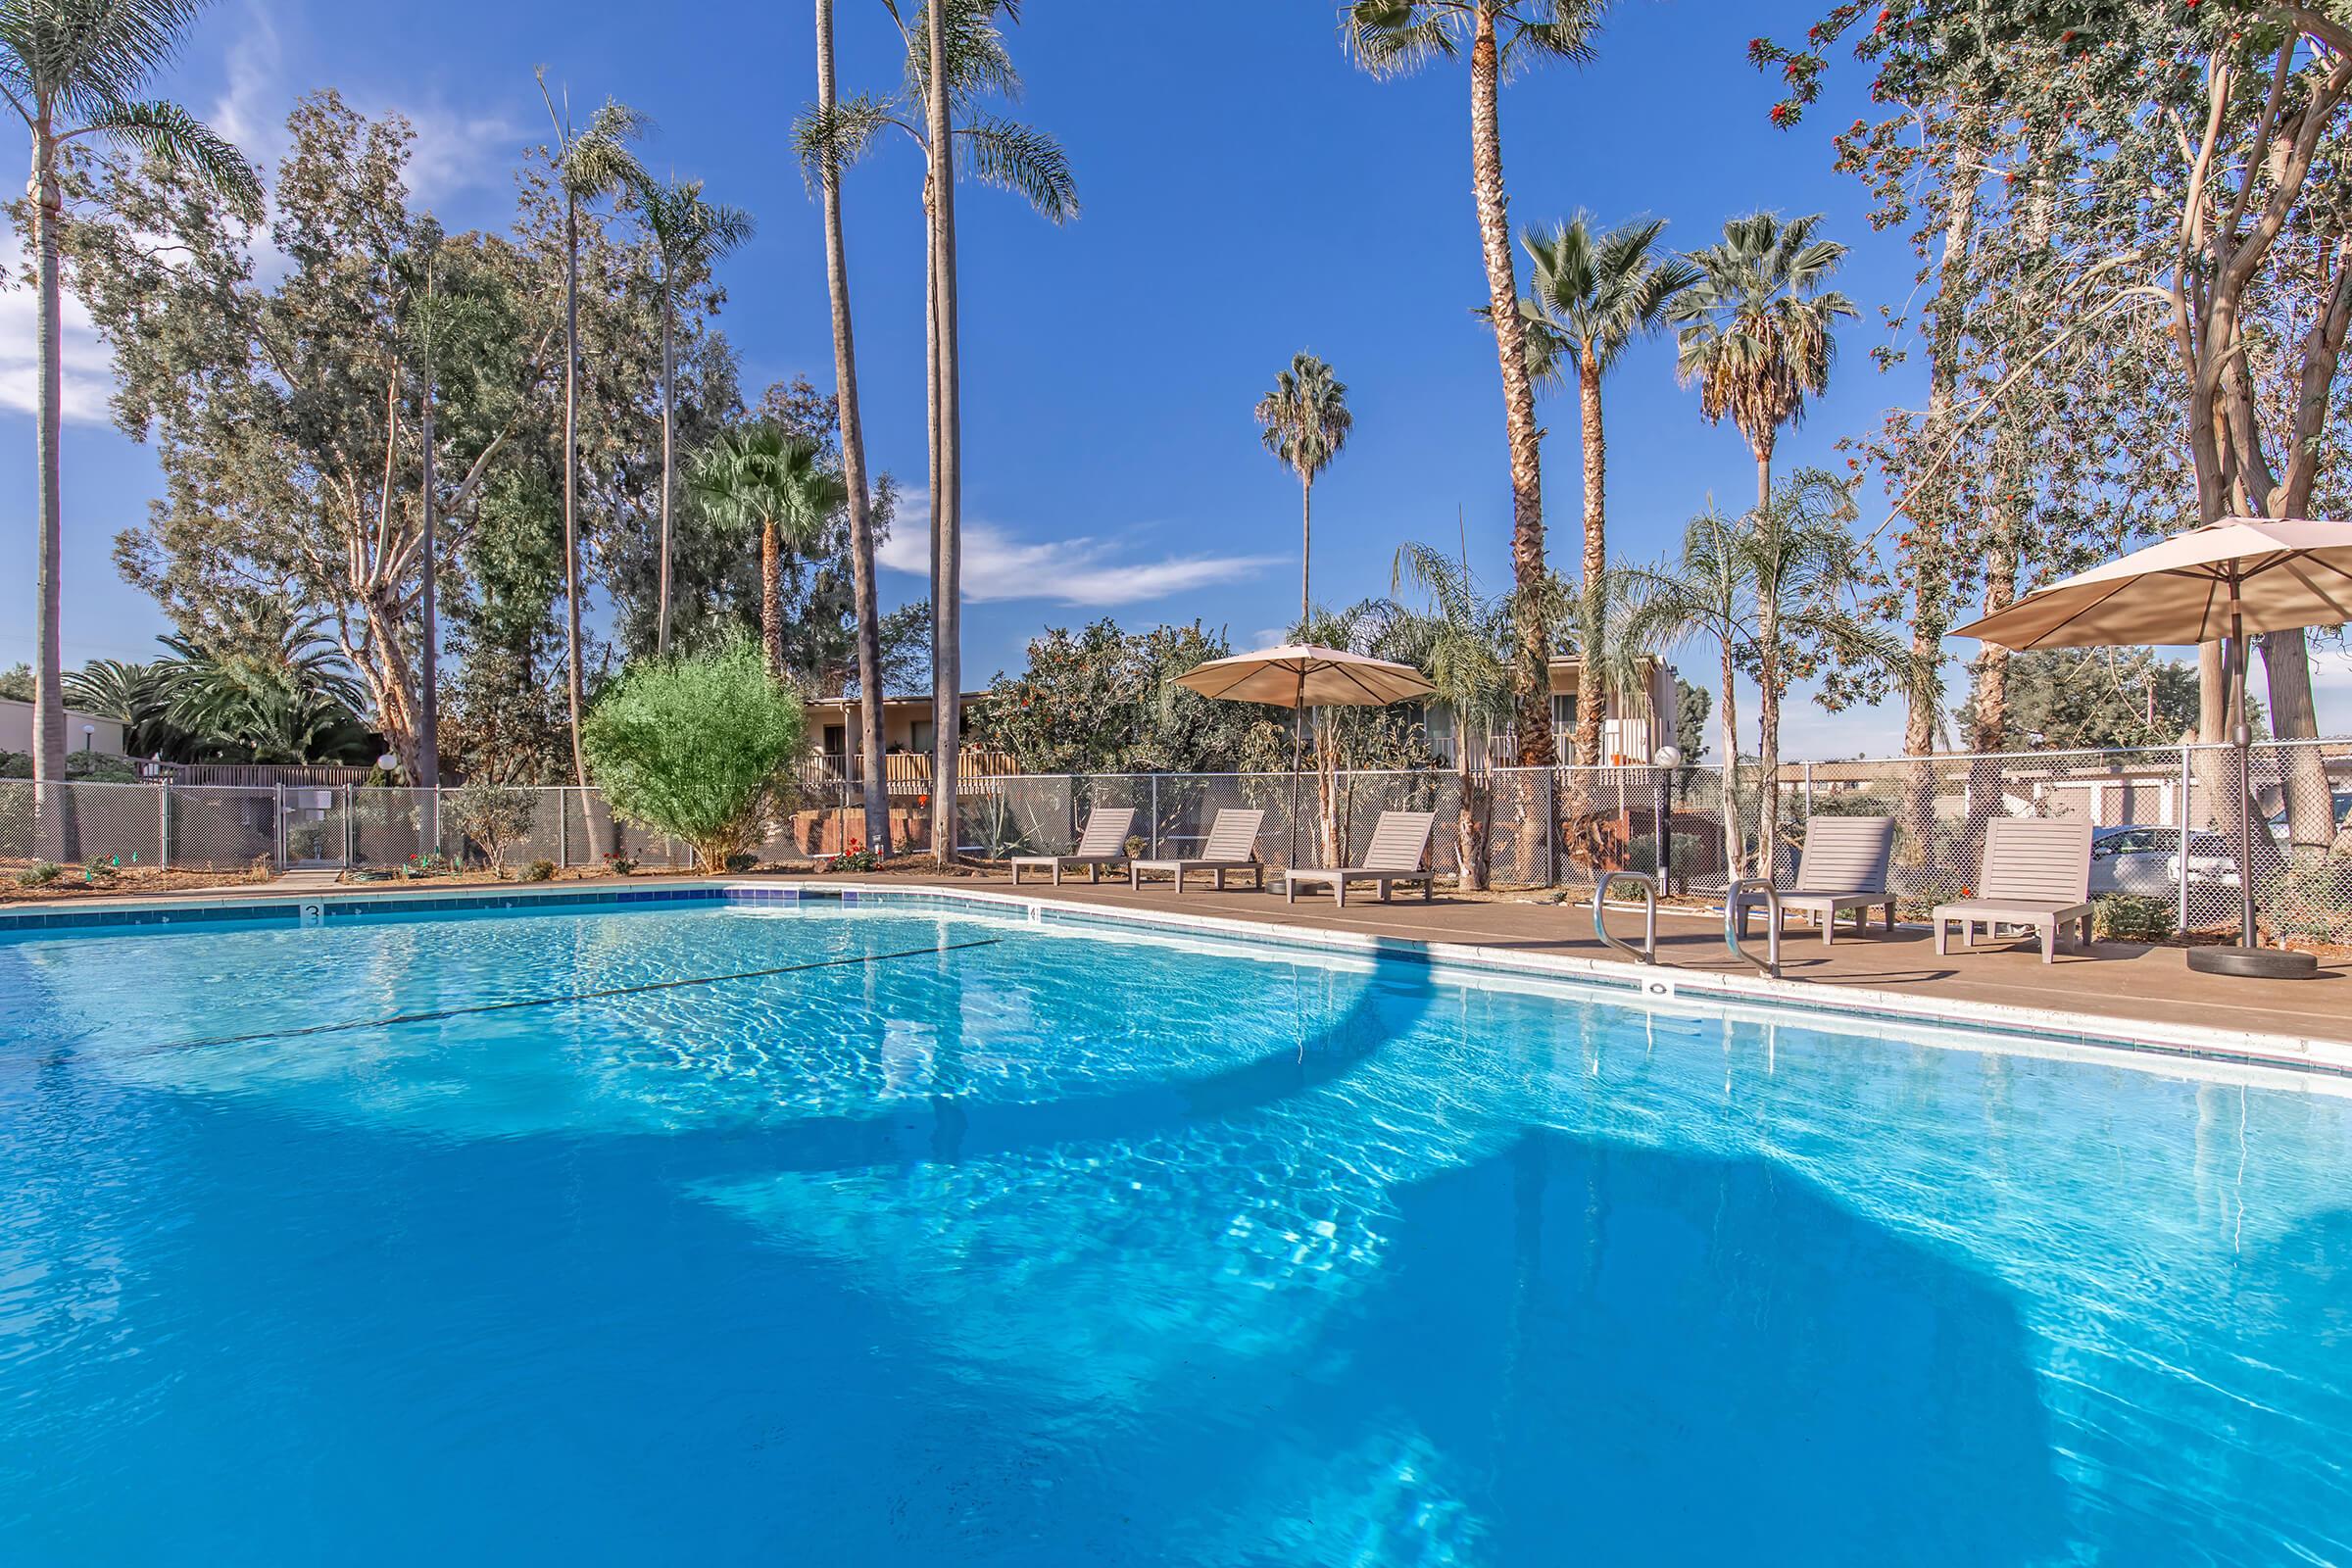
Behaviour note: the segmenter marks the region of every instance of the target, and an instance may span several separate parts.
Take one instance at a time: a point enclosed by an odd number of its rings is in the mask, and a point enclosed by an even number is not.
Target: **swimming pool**
[[[0,1537],[9,1562],[313,1561],[1302,1564],[1306,1563],[2320,1561],[2352,1557],[2352,1106],[2332,1080],[2056,1052],[1975,1050],[1801,1015],[1643,1007],[1527,979],[935,907],[704,904],[7,938],[0,942]]]

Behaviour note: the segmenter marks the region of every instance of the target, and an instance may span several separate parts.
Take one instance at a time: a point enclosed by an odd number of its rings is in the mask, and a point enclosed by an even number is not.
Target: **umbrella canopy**
[[[1954,632],[2018,651],[2041,648],[2202,644],[2231,636],[2233,610],[2249,633],[2352,622],[2352,522],[2227,518],[2180,534],[2104,565],[2036,590],[2003,610]]]
[[[1305,645],[1290,645],[1205,662],[1177,677],[1177,682],[1207,697],[1292,708],[1338,706],[1383,706],[1427,695],[1435,688],[1411,666],[1338,650]]]

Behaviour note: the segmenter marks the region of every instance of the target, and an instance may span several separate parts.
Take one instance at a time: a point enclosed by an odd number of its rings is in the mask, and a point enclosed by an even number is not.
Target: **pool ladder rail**
[[[1594,936],[1607,947],[1640,963],[1654,966],[1659,961],[1656,956],[1659,887],[1656,875],[1627,870],[1603,871],[1596,880],[1592,906]],[[1736,880],[1726,892],[1724,938],[1729,953],[1772,979],[1781,978],[1782,912],[1778,893],[1770,878]],[[1606,924],[1607,897],[1612,887],[1628,883],[1640,889],[1644,914],[1642,944],[1638,948],[1612,934]],[[1767,956],[1760,958],[1743,946],[1740,917],[1743,900],[1759,899],[1765,906],[1768,928]]]

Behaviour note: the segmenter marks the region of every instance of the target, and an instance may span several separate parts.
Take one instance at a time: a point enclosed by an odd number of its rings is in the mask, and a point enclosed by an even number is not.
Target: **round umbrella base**
[[[2233,945],[2190,948],[2186,952],[2187,968],[2195,972],[2266,979],[2300,979],[2317,977],[2317,959],[2312,954]]]

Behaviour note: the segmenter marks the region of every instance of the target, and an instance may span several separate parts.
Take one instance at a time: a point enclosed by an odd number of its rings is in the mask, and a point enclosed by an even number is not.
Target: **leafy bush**
[[[2333,855],[2289,866],[2271,888],[2267,901],[2266,921],[2278,934],[2337,945],[2352,944],[2352,856]]]
[[[525,787],[485,783],[469,783],[448,794],[442,807],[445,821],[480,847],[492,871],[504,874],[507,853],[532,830],[536,804],[536,791]]]
[[[64,778],[69,782],[130,783],[140,782],[136,768],[122,757],[104,753],[74,751],[67,755]],[[33,757],[28,753],[0,751],[0,778],[29,780],[33,775]]]
[[[542,858],[533,860],[529,863],[522,876],[522,880],[534,882],[544,882],[552,879],[557,868],[553,860]]]
[[[727,856],[725,859],[725,869],[731,873],[749,872],[758,864],[758,857],[749,853],[740,853]]]
[[[686,841],[705,870],[722,869],[728,857],[757,842],[764,812],[781,806],[790,767],[801,748],[807,718],[798,696],[768,676],[759,647],[739,638],[704,655],[633,664],[603,694],[583,726],[582,745],[591,772],[617,818]]]
[[[20,886],[30,887],[44,886],[57,880],[63,875],[63,868],[57,863],[45,860],[37,860],[17,874],[16,879]]]
[[[2100,897],[2093,904],[2093,931],[2098,939],[2150,943],[2163,941],[2175,933],[2177,912],[2174,904],[2166,899],[2119,894]]]
[[[880,853],[852,841],[846,851],[820,862],[820,869],[829,872],[864,873],[878,870],[882,860]]]

